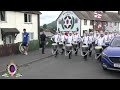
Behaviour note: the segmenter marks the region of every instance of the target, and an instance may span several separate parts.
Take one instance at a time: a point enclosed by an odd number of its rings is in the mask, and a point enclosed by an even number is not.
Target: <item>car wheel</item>
[[[106,69],[105,64],[101,62],[101,63],[103,70],[107,70],[107,67]]]

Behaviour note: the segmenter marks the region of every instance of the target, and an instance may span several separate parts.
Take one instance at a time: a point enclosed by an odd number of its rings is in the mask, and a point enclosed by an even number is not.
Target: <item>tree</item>
[[[45,29],[47,29],[47,24],[44,24],[43,27]]]

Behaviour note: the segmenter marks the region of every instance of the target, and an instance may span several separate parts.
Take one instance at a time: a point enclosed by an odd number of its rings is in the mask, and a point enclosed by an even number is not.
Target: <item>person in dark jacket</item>
[[[40,36],[41,44],[42,50],[42,54],[46,54],[44,52],[46,41],[46,35],[44,34],[44,30]]]

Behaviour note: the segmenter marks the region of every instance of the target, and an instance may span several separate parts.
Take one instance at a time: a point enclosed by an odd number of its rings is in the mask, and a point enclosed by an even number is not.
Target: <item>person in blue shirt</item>
[[[26,32],[26,29],[23,29],[24,34],[23,32],[23,38],[22,45],[24,50],[24,54],[27,55],[28,53],[27,54],[29,40],[29,33]]]

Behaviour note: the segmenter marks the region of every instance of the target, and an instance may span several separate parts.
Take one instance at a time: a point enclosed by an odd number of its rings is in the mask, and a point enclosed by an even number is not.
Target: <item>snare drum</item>
[[[85,52],[87,52],[89,49],[88,45],[83,45],[82,47],[82,51]]]
[[[66,51],[68,51],[72,50],[72,44],[67,44],[65,45]]]
[[[95,52],[98,53],[102,53],[102,46],[95,46]]]
[[[77,48],[78,44],[79,43],[73,43],[73,48]]]
[[[57,49],[57,43],[53,43],[52,46],[54,50]]]
[[[59,48],[63,48],[63,43],[59,43]]]

